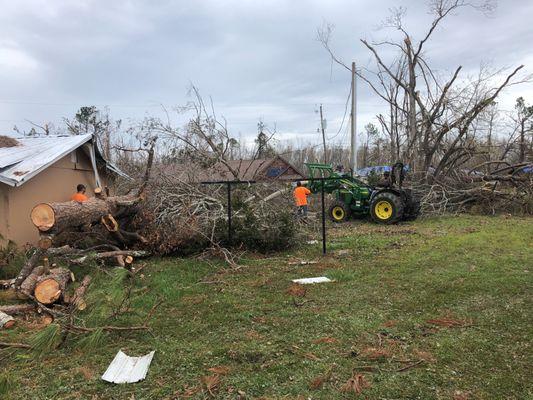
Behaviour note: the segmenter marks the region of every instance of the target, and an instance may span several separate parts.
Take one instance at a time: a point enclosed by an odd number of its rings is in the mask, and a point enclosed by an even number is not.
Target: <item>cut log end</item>
[[[103,216],[101,219],[102,224],[104,225],[109,232],[117,232],[119,229],[119,224],[111,214],[110,214]]]
[[[33,223],[41,232],[45,232],[50,230],[54,226],[55,222],[55,213],[53,208],[49,204],[45,203],[40,203],[33,208],[31,212],[30,217]]]
[[[48,236],[41,236],[41,237],[38,242],[38,247],[44,250],[46,250],[52,247],[53,242],[52,237]]]
[[[51,304],[58,300],[61,294],[60,285],[55,279],[51,278],[47,278],[37,284],[34,294],[35,298],[42,304]]]

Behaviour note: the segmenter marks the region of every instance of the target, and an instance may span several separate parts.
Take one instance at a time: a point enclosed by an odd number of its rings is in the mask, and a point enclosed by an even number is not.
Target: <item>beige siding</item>
[[[9,204],[6,221],[0,219],[0,233],[7,229],[7,238],[21,246],[28,242],[34,244],[38,239],[38,234],[29,217],[31,210],[36,204],[43,202],[57,202],[68,201],[76,189],[77,184],[81,183],[87,186],[87,193],[90,197],[95,187],[94,174],[92,170],[89,158],[79,149],[76,154],[78,163],[74,163],[70,154],[55,163],[19,187],[8,187],[2,184],[2,194],[7,189],[8,194],[7,199]],[[101,175],[102,184],[105,185],[105,177]],[[0,218],[2,214],[0,209]]]
[[[9,195],[8,186],[0,183],[0,247],[5,245],[7,243],[8,233],[8,224],[9,202],[8,204]]]

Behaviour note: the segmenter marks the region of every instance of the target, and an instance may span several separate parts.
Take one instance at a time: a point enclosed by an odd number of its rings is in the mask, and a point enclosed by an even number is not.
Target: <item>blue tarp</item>
[[[385,172],[390,172],[392,168],[390,167],[392,166],[375,166],[367,167],[360,169],[357,170],[357,175],[365,177],[372,173],[372,172],[378,175],[382,175]],[[407,172],[409,171],[409,166],[405,165],[407,166],[404,166],[404,171]]]

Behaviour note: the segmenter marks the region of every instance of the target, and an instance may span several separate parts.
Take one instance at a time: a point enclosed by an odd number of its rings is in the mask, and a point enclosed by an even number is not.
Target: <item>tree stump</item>
[[[34,295],[37,301],[46,305],[56,302],[66,290],[67,285],[71,278],[71,274],[70,270],[63,268],[57,268],[50,270],[49,274],[39,277],[34,291]]]

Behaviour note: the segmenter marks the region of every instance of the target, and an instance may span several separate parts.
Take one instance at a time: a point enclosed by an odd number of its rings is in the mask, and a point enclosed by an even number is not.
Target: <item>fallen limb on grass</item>
[[[33,304],[19,304],[15,305],[4,305],[0,306],[0,312],[3,312],[10,315],[22,314],[36,311],[36,306]]]

